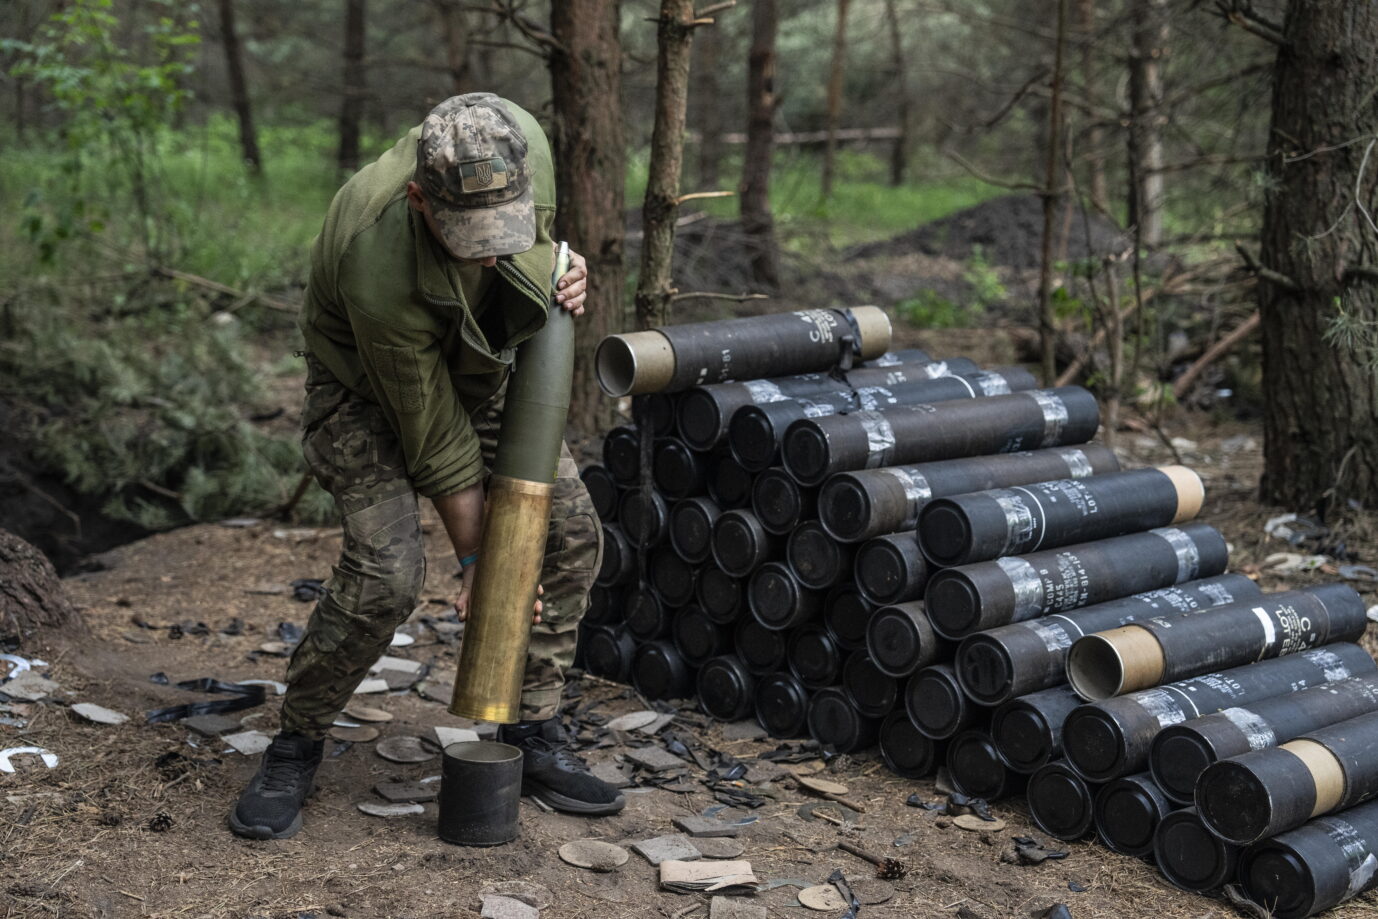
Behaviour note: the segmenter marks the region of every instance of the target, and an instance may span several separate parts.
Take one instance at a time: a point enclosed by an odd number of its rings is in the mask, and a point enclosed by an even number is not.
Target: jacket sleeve
[[[482,480],[483,467],[479,440],[453,386],[436,331],[388,324],[369,314],[363,305],[346,301],[345,306],[357,342],[360,361],[384,413],[399,438],[405,458],[407,474],[416,490],[426,497],[453,494]]]

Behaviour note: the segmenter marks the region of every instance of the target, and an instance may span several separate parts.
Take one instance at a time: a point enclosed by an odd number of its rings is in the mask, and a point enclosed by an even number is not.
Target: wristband
[[[475,564],[480,555],[476,552],[460,559],[459,560],[461,570],[465,569]]]

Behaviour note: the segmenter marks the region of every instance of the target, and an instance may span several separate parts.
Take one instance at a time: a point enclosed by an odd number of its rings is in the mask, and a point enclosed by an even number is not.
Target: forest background
[[[1358,0],[780,0],[692,5],[678,0],[305,0],[290,5],[259,0],[9,0],[0,27],[0,419],[0,525],[33,541],[64,568],[91,551],[187,522],[257,514],[315,524],[330,517],[329,499],[305,478],[292,423],[302,370],[293,313],[306,278],[309,245],[335,189],[451,93],[487,90],[520,102],[546,124],[560,165],[562,234],[590,258],[596,288],[582,346],[613,330],[756,311],[875,302],[893,309],[901,339],[942,348],[944,330],[994,330],[1051,382],[1085,382],[1105,400],[1107,437],[1130,431],[1168,442],[1184,412],[1260,424],[1265,443],[1264,500],[1323,517],[1358,511],[1378,496],[1374,192],[1378,15]],[[589,438],[613,422],[617,404],[599,397],[584,361],[571,435]]]

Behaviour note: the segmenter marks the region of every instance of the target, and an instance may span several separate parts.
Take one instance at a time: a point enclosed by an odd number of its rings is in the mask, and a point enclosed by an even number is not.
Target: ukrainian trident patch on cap
[[[477,160],[461,163],[459,167],[461,178],[461,187],[464,194],[499,189],[507,187],[509,179],[506,163],[502,157],[493,157],[488,159]]]

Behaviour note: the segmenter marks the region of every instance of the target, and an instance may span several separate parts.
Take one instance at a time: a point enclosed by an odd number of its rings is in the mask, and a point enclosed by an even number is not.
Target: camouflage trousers
[[[377,405],[345,388],[310,356],[302,417],[304,454],[315,479],[333,496],[343,522],[343,547],[323,598],[316,605],[303,636],[288,665],[281,728],[319,738],[323,736],[374,663],[386,652],[396,628],[407,620],[417,604],[425,580],[426,562],[417,496],[407,477],[400,443]],[[601,560],[602,544],[593,506],[567,446],[562,445],[541,581],[544,588],[542,622],[532,627],[521,700],[521,718],[539,721],[556,715],[564,683],[563,671],[573,663],[579,623],[587,608],[589,591]],[[502,391],[471,416],[486,464],[492,463],[501,421]],[[458,579],[446,583],[446,592],[458,593]]]

